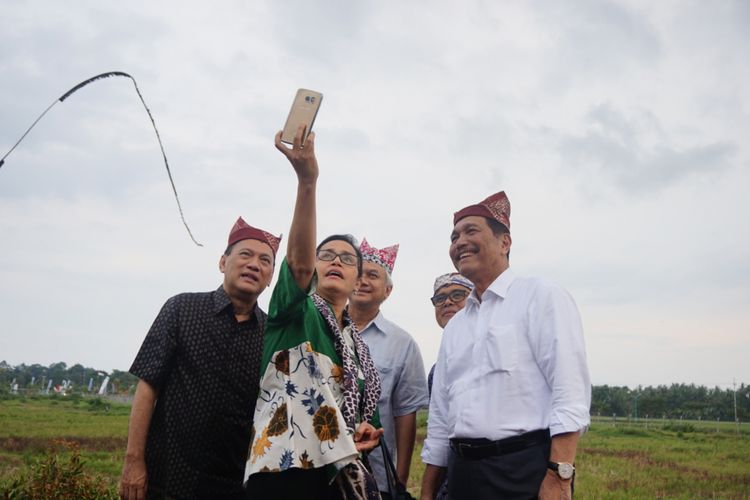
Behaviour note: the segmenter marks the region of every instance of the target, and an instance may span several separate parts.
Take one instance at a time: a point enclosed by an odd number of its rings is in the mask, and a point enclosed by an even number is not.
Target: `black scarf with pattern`
[[[370,422],[376,411],[381,391],[379,376],[371,357],[369,349],[359,334],[346,309],[343,315],[343,324],[351,328],[355,351],[357,357],[364,376],[364,397],[361,398],[357,383],[357,364],[346,347],[342,332],[334,313],[329,304],[316,293],[312,293],[311,297],[316,308],[326,321],[334,339],[335,350],[342,360],[343,370],[343,383],[344,403],[341,409],[346,424],[352,431],[356,430],[358,409],[362,416],[362,421]]]

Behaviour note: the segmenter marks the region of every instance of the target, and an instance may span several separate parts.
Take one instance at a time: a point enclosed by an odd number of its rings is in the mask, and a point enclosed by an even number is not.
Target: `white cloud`
[[[744,359],[750,244],[744,219],[750,208],[743,190],[748,183],[748,20],[747,2],[531,2],[333,3],[321,5],[302,1],[207,4],[197,2],[40,4],[6,3],[0,6],[3,85],[0,95],[0,154],[8,150],[37,114],[74,84],[103,71],[122,70],[134,75],[159,127],[188,222],[204,249],[192,245],[180,221],[153,131],[128,79],[110,79],[94,83],[54,107],[0,170],[0,356],[12,363],[82,362],[102,368],[127,368],[161,303],[176,292],[213,289],[221,282],[216,264],[228,231],[238,214],[275,233],[288,233],[295,189],[293,172],[272,145],[273,134],[282,126],[296,87],[314,88],[326,94],[315,128],[322,175],[319,184],[319,236],[344,230],[382,246],[400,242],[393,294],[383,307],[386,315],[414,333],[428,366],[435,360],[440,335],[428,299],[434,277],[451,269],[447,248],[452,212],[503,188],[513,202],[513,267],[521,274],[543,274],[570,289],[583,312],[594,382],[630,384],[750,379]],[[639,359],[636,373],[626,359]]]

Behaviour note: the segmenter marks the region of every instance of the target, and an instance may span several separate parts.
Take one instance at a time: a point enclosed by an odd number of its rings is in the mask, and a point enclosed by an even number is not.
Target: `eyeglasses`
[[[349,266],[353,266],[357,265],[357,256],[353,254],[344,252],[345,253],[337,253],[331,250],[320,250],[317,255],[318,259],[325,261],[334,261],[338,256],[340,261],[344,264]]]
[[[433,305],[437,307],[443,305],[448,298],[455,304],[462,302],[469,294],[469,292],[464,290],[454,290],[447,294],[439,294],[434,296],[430,299]]]

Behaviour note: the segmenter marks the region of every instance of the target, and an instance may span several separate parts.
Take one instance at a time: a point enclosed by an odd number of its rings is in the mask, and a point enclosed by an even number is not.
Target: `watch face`
[[[575,469],[572,464],[568,463],[559,463],[557,472],[559,476],[563,479],[570,479],[573,475]]]

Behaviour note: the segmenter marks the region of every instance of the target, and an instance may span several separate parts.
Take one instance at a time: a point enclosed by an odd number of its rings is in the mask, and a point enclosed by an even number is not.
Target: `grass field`
[[[577,461],[576,498],[750,498],[750,428],[747,423],[740,425],[738,434],[733,423],[664,421],[656,420],[632,422],[603,419],[594,422],[589,432],[581,440]],[[3,484],[23,473],[51,447],[66,448],[60,441],[77,442],[85,463],[85,470],[115,489],[119,477],[126,441],[129,406],[95,399],[58,398],[10,399],[0,401],[0,498]],[[415,496],[418,492],[423,467],[419,455],[426,430],[426,414],[420,412],[417,444],[408,488]]]

